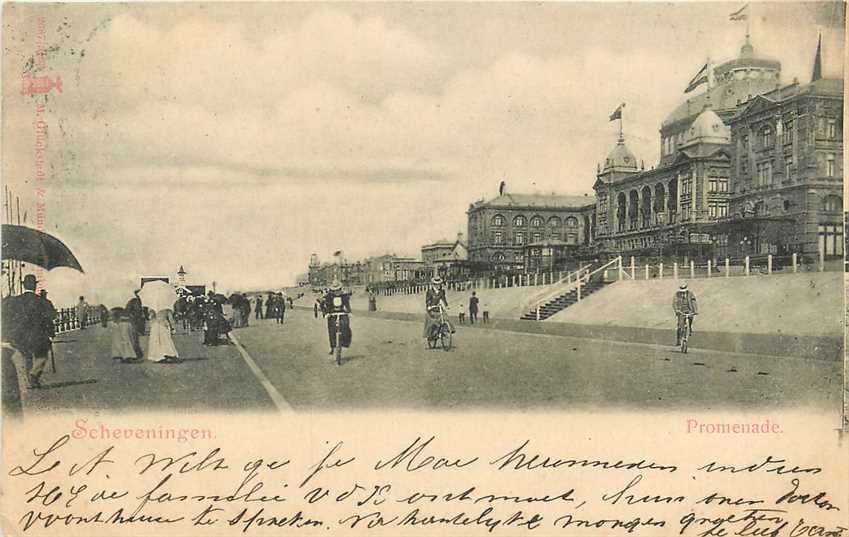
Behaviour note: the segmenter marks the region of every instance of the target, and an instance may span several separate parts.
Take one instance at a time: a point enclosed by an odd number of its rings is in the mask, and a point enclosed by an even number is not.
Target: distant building
[[[469,256],[468,247],[463,238],[463,233],[458,233],[456,240],[451,241],[444,239],[421,247],[421,256],[423,265],[429,276],[439,275],[446,278],[464,277],[468,272],[468,264]]]
[[[589,245],[592,239],[592,213],[596,198],[588,196],[544,194],[513,194],[508,192],[502,183],[499,196],[490,200],[474,202],[467,210],[468,232],[468,259],[472,270],[523,270],[525,263],[524,247],[530,243],[538,243],[544,240],[562,241],[577,251],[578,247]]]
[[[424,264],[419,260],[412,258],[404,257],[400,257],[394,254],[384,254],[386,255],[368,258],[364,261],[366,268],[366,284],[380,284],[396,282],[409,282],[423,279],[425,276]]]

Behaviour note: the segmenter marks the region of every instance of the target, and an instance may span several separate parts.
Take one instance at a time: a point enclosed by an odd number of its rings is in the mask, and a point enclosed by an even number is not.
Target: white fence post
[[[820,249],[819,254],[819,271],[822,272],[824,271],[824,262],[825,258],[824,249]]]
[[[659,263],[659,279],[662,280],[663,278],[663,262]]]
[[[623,277],[622,257],[621,255],[617,257],[618,265],[617,263],[618,270],[618,280],[622,281]]]
[[[582,280],[579,276],[578,280],[577,291],[577,301],[580,302],[581,300],[581,292]]]
[[[631,275],[631,280],[635,279],[635,257],[631,255],[630,261]]]
[[[690,278],[693,279],[695,278],[694,262],[692,259],[690,262]]]
[[[676,262],[674,262],[673,267],[673,279],[677,280],[678,278],[678,263]]]
[[[792,267],[793,273],[796,273],[798,268],[797,265],[797,255],[798,254],[794,253],[792,255]]]
[[[540,306],[541,305],[537,304],[536,313],[536,320],[539,321],[540,319]]]
[[[744,272],[747,277],[750,275],[750,257],[746,255],[745,260],[745,270]]]
[[[645,266],[645,279],[648,280],[650,276],[649,273],[649,266],[647,263]]]
[[[730,275],[730,265],[729,258],[726,257],[725,260],[725,277],[729,277]]]
[[[535,273],[534,276],[534,286],[537,286],[538,284],[538,278],[539,274],[537,273]]]
[[[712,261],[709,259],[708,258],[707,265],[707,277],[709,278],[711,277],[712,267]]]
[[[767,259],[768,265],[768,274],[772,274],[773,258],[772,254],[769,254]]]

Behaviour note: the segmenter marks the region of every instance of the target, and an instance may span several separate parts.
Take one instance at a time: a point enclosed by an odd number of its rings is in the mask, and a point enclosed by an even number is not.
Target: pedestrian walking
[[[465,308],[464,304],[460,303],[458,307],[459,309],[458,317],[459,319],[459,324],[465,324]]]
[[[23,294],[8,297],[2,301],[2,333],[3,341],[10,345],[16,352],[12,353],[12,357],[22,358],[23,363],[15,363],[17,369],[22,372],[29,389],[41,388],[41,378],[47,363],[48,355],[52,346],[52,338],[55,334],[51,310],[55,311],[50,303],[35,294],[37,283],[35,275],[29,274],[23,280]]]
[[[263,300],[261,295],[258,295],[255,300],[255,319],[260,320],[264,318],[263,313]]]
[[[150,333],[147,352],[146,359],[157,363],[176,363],[180,361],[179,356],[173,341],[172,334],[174,331],[174,319],[171,310],[163,309],[156,312],[151,311],[151,316]]]
[[[76,308],[77,319],[81,330],[86,328],[87,324],[88,305],[85,300],[84,296],[80,296]]]
[[[135,362],[140,359],[141,352],[139,346],[138,337],[127,313],[125,308],[116,307],[111,309],[111,317],[113,322],[111,332],[111,355],[113,360],[117,360],[123,363]]]
[[[469,302],[469,318],[470,324],[474,325],[477,319],[479,299],[478,298],[475,291],[473,291],[470,297]]]

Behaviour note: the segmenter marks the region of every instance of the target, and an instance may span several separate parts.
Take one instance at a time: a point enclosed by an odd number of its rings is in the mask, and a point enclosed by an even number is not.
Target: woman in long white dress
[[[174,344],[171,334],[175,325],[172,312],[168,309],[162,309],[155,313],[151,312],[150,327],[150,332],[146,358],[150,361],[161,363],[172,363],[180,361],[179,355]]]

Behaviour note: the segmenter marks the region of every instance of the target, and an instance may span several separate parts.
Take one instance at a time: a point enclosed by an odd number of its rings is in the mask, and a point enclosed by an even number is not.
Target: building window
[[[492,220],[492,225],[495,227],[500,227],[504,226],[505,222],[504,216],[500,215],[495,215]]]
[[[709,192],[714,193],[724,192],[728,192],[728,180],[720,178],[713,178],[709,180]]]
[[[544,226],[543,225],[543,220],[540,216],[536,216],[531,219],[531,226],[537,228]]]
[[[554,216],[550,218],[548,222],[550,227],[553,229],[558,229],[561,225],[561,221],[559,217]]]
[[[783,123],[782,138],[782,142],[785,144],[791,144],[793,136],[793,120],[788,120]]]
[[[688,221],[690,218],[690,207],[689,203],[681,204],[682,221]]]
[[[771,126],[767,126],[762,129],[761,134],[761,143],[762,147],[767,148],[772,146],[774,142],[773,139],[773,131]]]
[[[525,217],[520,215],[521,216],[516,216],[513,221],[513,225],[517,227],[523,227],[526,225],[526,221]]]
[[[748,148],[749,139],[748,135],[744,134],[741,138],[741,144],[744,150]]]
[[[550,234],[550,238],[554,240],[560,240],[561,238],[560,232],[554,231]]]
[[[826,158],[826,176],[831,177],[836,177],[836,172],[835,155],[833,154],[828,154]]]
[[[503,232],[499,231],[495,231],[493,235],[493,240],[494,244],[503,244],[503,238],[504,240]]]
[[[819,251],[824,253],[825,256],[843,255],[843,225],[822,224],[818,226],[819,236]]]
[[[687,196],[692,194],[692,186],[691,175],[686,176],[682,177],[682,195]]]
[[[491,260],[495,263],[503,263],[505,259],[505,257],[503,253],[496,253],[494,254],[493,254]]]
[[[572,228],[574,228],[578,226],[578,220],[574,217],[567,217],[565,221],[567,227]]]
[[[514,233],[514,244],[518,246],[524,245],[525,241],[525,237],[524,232],[518,231]]]
[[[828,120],[827,127],[827,137],[830,139],[834,139],[838,137],[836,120]]]
[[[532,235],[532,242],[534,242],[536,243],[541,241],[542,240],[542,236],[540,232],[533,232]]]
[[[728,205],[726,201],[722,200],[710,200],[708,203],[709,216],[713,219],[722,218],[726,217],[728,214]]]
[[[768,185],[772,184],[772,161],[767,161],[756,164],[757,176],[757,185]]]
[[[825,197],[823,204],[823,210],[826,212],[841,212],[843,209],[843,205],[842,198],[838,196],[830,195]]]
[[[792,170],[791,172],[793,161],[792,156],[786,156],[785,159],[785,180],[787,180],[791,179],[792,175]]]

